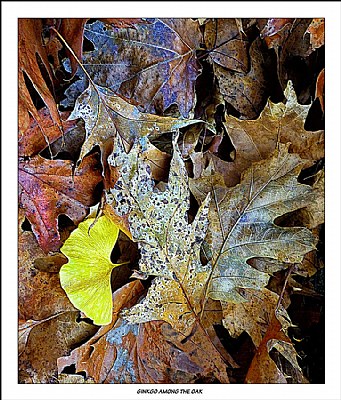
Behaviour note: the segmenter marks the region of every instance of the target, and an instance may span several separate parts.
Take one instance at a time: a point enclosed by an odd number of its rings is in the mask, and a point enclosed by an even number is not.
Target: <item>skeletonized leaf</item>
[[[117,226],[106,216],[102,216],[98,220],[90,229],[90,227],[94,222],[95,218],[90,218],[79,224],[78,228],[72,232],[70,236],[60,250],[69,258],[68,263],[63,266],[60,271],[60,277],[61,285],[76,308],[82,311],[98,325],[105,325],[111,323],[112,313],[112,297],[110,280],[112,270],[121,264],[113,264],[110,260],[111,253],[118,238],[119,230]]]
[[[210,270],[210,265],[203,266],[200,261],[199,250],[206,233],[209,196],[205,199],[192,224],[188,224],[189,195],[187,174],[175,138],[173,142],[174,151],[171,163],[168,183],[164,191],[155,188],[151,178],[148,165],[142,160],[141,153],[147,149],[147,139],[143,138],[136,143],[128,155],[123,150],[114,152],[108,159],[109,164],[120,166],[120,177],[111,192],[107,197],[107,201],[113,203],[115,211],[120,215],[129,214],[130,231],[134,240],[138,242],[141,255],[139,266],[142,273],[155,276],[147,295],[143,301],[125,313],[125,317],[132,323],[138,323],[161,319],[170,323],[173,327],[181,332],[188,332],[195,321],[196,315],[200,310],[200,302],[202,298],[204,286]]]
[[[271,158],[255,163],[243,173],[240,185],[228,189],[224,186],[207,186],[207,180],[203,182],[192,180],[191,185],[196,188],[198,200],[202,200],[208,191],[212,190],[212,201],[209,215],[210,223],[206,239],[213,269],[207,292],[210,297],[214,299],[237,303],[245,301],[244,297],[240,294],[239,289],[246,288],[261,290],[268,283],[269,275],[252,268],[246,261],[251,258],[258,257],[267,257],[290,263],[298,263],[302,261],[304,254],[314,249],[314,237],[308,229],[299,227],[286,228],[277,226],[273,222],[277,217],[308,205],[313,201],[313,188],[297,183],[297,177],[304,163],[297,155],[288,153],[288,146],[280,145]]]

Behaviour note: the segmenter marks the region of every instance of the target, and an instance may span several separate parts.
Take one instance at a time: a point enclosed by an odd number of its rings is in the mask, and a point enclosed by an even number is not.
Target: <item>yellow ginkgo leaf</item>
[[[78,228],[72,232],[70,236],[60,250],[69,260],[67,264],[63,265],[60,271],[60,277],[61,285],[68,297],[75,307],[84,312],[87,317],[91,318],[96,325],[105,325],[110,323],[112,319],[112,307],[111,276],[112,269],[122,264],[113,264],[110,259],[111,253],[117,240],[119,232],[119,228],[106,216],[102,216],[98,220],[90,229],[90,227],[94,222],[95,218],[90,218],[79,224]]]

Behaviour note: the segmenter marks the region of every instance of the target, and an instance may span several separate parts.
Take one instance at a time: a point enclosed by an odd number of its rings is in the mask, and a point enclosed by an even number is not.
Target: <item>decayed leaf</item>
[[[325,19],[323,18],[314,18],[311,22],[306,32],[310,34],[310,41],[312,48],[312,50],[315,50],[320,47],[324,45],[325,27],[324,29],[325,23]]]
[[[198,338],[196,333],[190,340],[183,342],[183,336],[171,329],[169,325],[161,321],[157,321],[141,324],[128,324],[126,320],[118,319],[118,312],[123,308],[132,307],[143,293],[144,289],[140,281],[135,281],[129,283],[114,293],[113,298],[114,310],[112,324],[101,328],[88,342],[73,351],[69,356],[63,357],[58,360],[58,369],[60,374],[67,367],[74,364],[77,373],[84,371],[87,377],[93,378],[96,383],[193,383],[199,379],[208,379],[214,376],[223,381],[229,382],[223,371],[227,368],[220,359],[220,372],[216,369],[214,355],[207,349],[203,340]]]
[[[212,200],[209,216],[210,223],[206,239],[208,250],[211,256],[212,270],[207,290],[207,295],[214,299],[235,303],[244,302],[245,298],[241,294],[240,289],[247,288],[261,290],[267,283],[269,278],[268,274],[256,270],[245,262],[249,259],[255,257],[267,257],[284,262],[295,263],[302,261],[304,254],[314,248],[314,237],[308,229],[298,227],[282,228],[273,223],[274,219],[283,214],[306,206],[313,201],[312,187],[297,183],[297,177],[304,163],[297,155],[288,153],[288,146],[280,145],[279,150],[275,151],[272,158],[255,163],[242,174],[241,183],[233,188],[227,188],[223,186],[210,186],[205,182],[191,180],[191,187],[196,187],[197,200],[202,201],[207,192],[212,191]]]
[[[31,116],[30,121],[30,126],[19,139],[18,146],[18,152],[19,156],[24,157],[37,155],[41,151],[48,146],[51,148],[51,144],[59,138],[60,138],[62,133],[59,128],[55,125],[48,108],[45,107],[38,111],[40,121],[39,125]],[[75,120],[63,121],[68,117],[69,113],[63,111],[60,115],[64,134],[66,134],[75,128],[76,124]],[[56,154],[51,149],[52,155]]]
[[[66,255],[69,260],[67,264],[63,265],[60,271],[60,279],[61,285],[70,300],[75,307],[85,313],[87,317],[91,318],[96,325],[106,325],[111,322],[112,312],[111,273],[113,269],[122,264],[113,264],[110,259],[111,253],[118,238],[119,230],[117,226],[106,216],[102,216],[95,223],[95,218],[89,218],[79,224],[77,229],[72,232],[70,236],[65,242],[61,249],[62,253]]]
[[[61,135],[63,131],[62,125],[54,98],[40,70],[37,58],[39,58],[46,70],[51,84],[54,80],[48,59],[48,55],[42,43],[42,33],[43,27],[41,19],[26,19],[18,18],[19,51],[20,56],[18,63],[19,107],[18,111],[19,115],[19,138],[24,135],[30,123],[29,116],[31,115],[40,127],[44,135],[44,125],[41,120],[39,113],[32,100],[29,91],[25,82],[25,74],[31,82],[41,98],[48,108],[50,114],[53,122],[60,131]]]
[[[19,361],[19,383],[55,383],[57,378],[57,359],[66,354],[79,343],[86,340],[96,332],[97,328],[83,321],[77,322],[78,312],[62,312],[41,321],[36,321],[30,320],[19,326],[19,350],[21,351]]]
[[[289,339],[283,331],[281,324],[274,314],[272,315],[271,321],[264,337],[258,348],[249,368],[245,381],[245,383],[254,383],[258,384],[265,383],[287,383],[287,378],[291,378],[294,383],[307,383],[307,381],[304,377],[301,369],[297,361],[297,354]],[[296,375],[288,376],[284,371],[279,369],[276,364],[272,359],[269,354],[274,347],[283,356],[284,356],[291,366],[291,372]]]
[[[18,303],[19,319],[24,321],[31,320],[42,320],[62,311],[74,311],[75,309],[69,301],[61,287],[60,287],[58,274],[47,271],[43,272],[35,268],[35,260],[42,258],[46,264],[49,261],[45,259],[45,254],[39,246],[32,232],[22,231],[19,226],[18,255]]]
[[[289,34],[293,23],[295,19],[289,18],[269,18],[264,25],[263,20],[258,20],[258,26],[261,28],[260,37],[264,39],[269,49],[274,47],[277,52],[279,46],[282,46],[285,40]]]
[[[157,136],[166,132],[171,132],[183,127],[203,121],[164,117],[140,112],[137,107],[127,102],[122,98],[114,94],[110,89],[91,84],[79,97],[76,102],[75,108],[69,118],[70,119],[82,118],[85,122],[86,136],[86,140],[82,147],[81,153],[79,158],[81,159],[96,145],[102,146],[110,136],[115,136],[117,131],[128,145],[136,138],[143,136]]]
[[[146,164],[140,155],[146,149],[147,138],[142,138],[132,149],[128,155],[123,150],[114,152],[108,159],[109,164],[120,167],[121,176],[107,198],[107,202],[112,202],[117,215],[129,214],[130,231],[134,240],[138,242],[141,255],[139,265],[142,273],[155,276],[146,298],[140,303],[125,313],[125,317],[132,323],[138,323],[161,319],[169,323],[177,330],[185,334],[189,333],[196,319],[196,315],[201,311],[200,307],[204,288],[210,269],[209,265],[203,266],[200,261],[199,251],[206,232],[209,195],[203,203],[191,225],[188,224],[189,194],[186,169],[180,155],[176,139],[173,141],[174,151],[171,163],[168,183],[164,191],[155,188]]]
[[[236,19],[228,18],[218,18],[216,19],[210,19],[205,25],[204,38],[206,47],[209,52],[209,56],[212,61],[223,67],[239,72],[247,73],[249,69],[248,48],[248,43],[238,26]]]
[[[315,194],[315,198],[314,202],[310,204],[306,207],[307,215],[304,221],[306,226],[310,229],[316,228],[319,225],[325,223],[325,175],[324,170],[320,170],[317,174],[315,182],[313,188]]]
[[[34,233],[42,249],[46,252],[58,250],[61,244],[60,236],[58,230],[58,216],[64,214],[71,218],[76,224],[84,218],[89,207],[96,203],[94,196],[94,190],[96,186],[102,179],[100,171],[97,167],[96,155],[92,155],[84,159],[82,163],[73,175],[72,164],[70,161],[60,160],[46,160],[39,156],[34,157],[28,161],[19,160],[19,206],[25,210],[26,217],[30,222]]]
[[[223,164],[225,181],[228,186],[233,186],[239,182],[241,173],[253,162],[268,158],[276,148],[278,143],[291,143],[290,147],[290,151],[298,154],[304,159],[314,161],[318,160],[324,157],[324,131],[305,131],[304,125],[311,105],[302,105],[297,102],[297,98],[292,83],[289,81],[284,93],[286,98],[286,103],[274,103],[268,100],[267,105],[256,120],[241,120],[231,116],[226,115],[225,128],[236,150],[235,160],[232,162],[217,161],[218,164]],[[306,164],[308,167],[311,163]]]
[[[241,293],[246,301],[241,303],[228,303],[222,302],[223,313],[224,317],[223,322],[224,326],[229,332],[232,337],[237,338],[244,330],[248,333],[256,347],[259,346],[271,320],[271,316],[277,304],[279,296],[265,288],[260,289],[262,290],[244,289]]]
[[[216,64],[213,69],[218,80],[220,90],[225,100],[233,106],[241,114],[241,118],[246,119],[252,119],[258,116],[265,104],[268,97],[268,85],[266,72],[264,55],[261,49],[261,40],[258,38],[251,44],[249,53],[251,62],[251,69],[247,74],[238,72],[230,71]]]
[[[194,86],[196,79],[200,72],[200,67],[196,59],[195,52],[199,48],[202,38],[198,22],[190,19],[173,18],[165,19],[146,19],[146,24],[137,25],[133,29],[129,28],[111,30],[100,21],[86,26],[84,34],[87,39],[93,42],[96,50],[83,55],[83,64],[96,84],[107,87],[125,96],[138,102],[142,111],[155,113],[162,112],[172,104],[177,104],[181,115],[188,117],[194,108],[195,102]]]

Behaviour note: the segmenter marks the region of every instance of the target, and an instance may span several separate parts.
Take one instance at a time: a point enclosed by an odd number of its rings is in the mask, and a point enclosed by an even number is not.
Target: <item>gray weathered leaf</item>
[[[299,227],[279,227],[273,223],[276,218],[284,214],[306,206],[313,201],[313,190],[310,186],[297,183],[297,177],[304,163],[297,155],[288,153],[288,146],[280,145],[274,154],[272,158],[255,163],[243,173],[240,184],[232,188],[227,188],[223,185],[209,186],[207,176],[203,181],[197,180],[191,180],[191,186],[199,201],[203,199],[207,192],[212,191],[212,201],[209,215],[210,223],[206,239],[208,252],[211,257],[212,271],[207,291],[207,295],[214,299],[237,303],[247,301],[238,291],[242,288],[247,288],[260,290],[267,284],[269,277],[267,273],[258,271],[245,262],[252,257],[267,257],[289,263],[298,263],[302,261],[304,254],[314,249],[314,237],[308,229]]]

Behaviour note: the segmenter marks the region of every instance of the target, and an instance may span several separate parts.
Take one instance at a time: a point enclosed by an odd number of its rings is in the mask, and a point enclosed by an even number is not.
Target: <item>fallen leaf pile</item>
[[[19,383],[323,383],[324,350],[320,340],[324,329],[323,311],[324,287],[324,19],[293,18],[249,19],[134,18],[19,19],[19,192]]]

